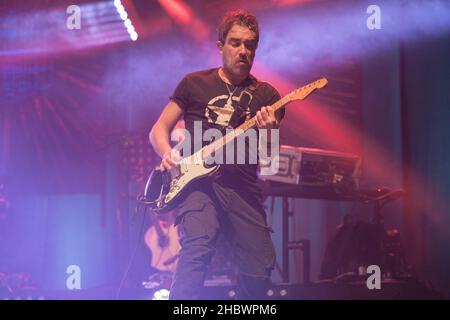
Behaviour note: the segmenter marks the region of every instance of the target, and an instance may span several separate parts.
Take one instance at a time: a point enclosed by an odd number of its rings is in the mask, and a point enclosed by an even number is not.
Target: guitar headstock
[[[321,89],[327,85],[328,81],[326,78],[322,78],[320,79],[293,91],[287,96],[289,96],[289,100],[293,101],[294,100],[301,100],[305,98],[312,92],[317,89]]]

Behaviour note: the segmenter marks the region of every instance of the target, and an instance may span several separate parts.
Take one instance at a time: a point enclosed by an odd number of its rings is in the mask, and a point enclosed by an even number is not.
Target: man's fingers
[[[262,107],[260,111],[257,112],[256,116],[256,120],[258,128],[268,128],[275,127],[277,126],[277,122],[274,111],[272,107],[268,106],[269,107]]]
[[[164,159],[161,163],[160,167],[162,171],[169,170],[170,168],[170,167],[166,161]]]
[[[262,118],[261,111],[258,111],[256,114],[256,118],[257,126],[259,127],[263,126],[263,122]]]
[[[269,114],[266,107],[262,107],[261,110],[261,115],[263,120],[266,121],[268,120],[269,116]]]
[[[276,119],[274,111],[272,107],[270,106],[266,107],[262,107],[261,110],[261,115],[264,126],[265,125],[276,122]]]
[[[169,160],[174,164],[172,165],[178,164],[181,160],[181,156],[179,151],[174,149],[172,149],[171,152],[171,156]]]
[[[167,157],[163,159],[160,166],[161,166],[162,171],[166,170],[170,170],[172,167],[176,165],[176,164],[171,158]]]

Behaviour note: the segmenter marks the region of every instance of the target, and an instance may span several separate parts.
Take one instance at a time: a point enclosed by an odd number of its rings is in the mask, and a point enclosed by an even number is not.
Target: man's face
[[[245,26],[235,24],[229,31],[223,45],[220,49],[222,56],[224,69],[230,74],[237,77],[246,77],[250,72],[253,62],[257,45],[255,33]]]

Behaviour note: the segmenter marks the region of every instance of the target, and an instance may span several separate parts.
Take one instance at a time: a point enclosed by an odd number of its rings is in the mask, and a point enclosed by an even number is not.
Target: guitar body
[[[208,166],[202,161],[196,161],[197,154],[192,155],[192,156],[182,159],[177,167],[170,171],[162,171],[158,168],[155,168],[152,172],[147,182],[145,190],[145,202],[155,214],[165,214],[173,209],[183,197],[188,186],[197,180],[207,178],[212,176],[219,170],[219,165]]]
[[[177,264],[177,256],[181,247],[179,243],[179,236],[177,227],[172,224],[168,226],[163,222],[155,219],[154,225],[148,229],[145,235],[145,242],[151,253],[151,266],[160,271],[174,272]]]

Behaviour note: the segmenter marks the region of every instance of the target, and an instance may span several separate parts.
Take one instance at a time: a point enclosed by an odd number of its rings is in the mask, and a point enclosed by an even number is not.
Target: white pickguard
[[[204,177],[210,174],[218,168],[218,165],[210,166],[205,168],[203,161],[201,161],[200,153],[195,153],[188,157],[182,159],[177,168],[171,171],[172,179],[170,184],[170,188],[168,192],[164,198],[164,201],[166,204],[170,202],[185,188],[187,184],[199,178]]]

